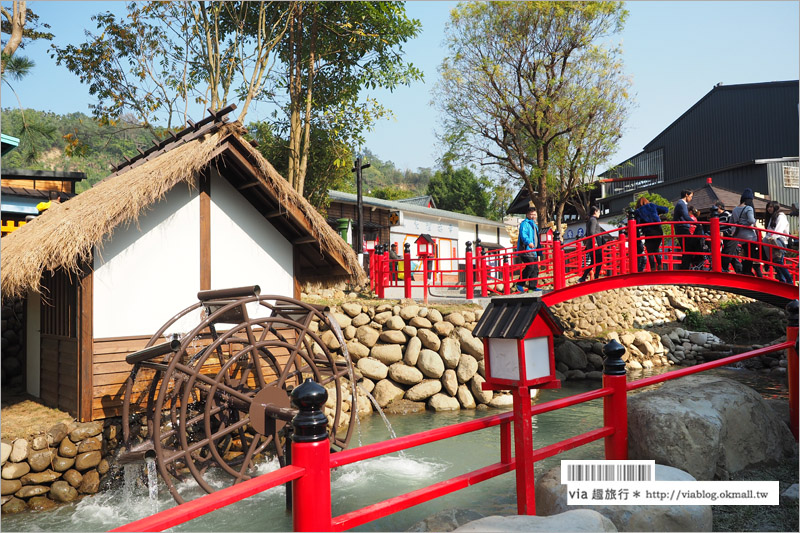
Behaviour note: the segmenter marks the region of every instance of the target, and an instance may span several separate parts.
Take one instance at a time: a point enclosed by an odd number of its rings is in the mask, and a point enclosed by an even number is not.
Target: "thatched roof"
[[[298,281],[319,281],[331,283],[345,279],[361,281],[365,276],[355,254],[319,213],[281,177],[271,164],[241,136],[244,130],[239,123],[220,126],[201,136],[177,146],[153,158],[114,174],[83,193],[61,204],[56,204],[29,223],[1,240],[0,277],[3,297],[23,296],[27,291],[38,291],[43,272],[62,269],[79,273],[81,264],[91,261],[94,248],[102,246],[103,240],[117,228],[135,223],[148,207],[164,197],[174,187],[183,184],[191,188],[196,186],[197,178],[214,164],[234,186],[248,185],[247,197],[264,215],[271,209],[268,219],[295,246],[296,268]]]

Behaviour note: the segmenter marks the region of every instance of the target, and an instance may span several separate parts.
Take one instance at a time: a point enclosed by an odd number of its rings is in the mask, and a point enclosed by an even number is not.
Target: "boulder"
[[[413,326],[417,328],[421,328],[430,329],[432,326],[431,322],[426,318],[416,316],[410,320],[409,325]]]
[[[388,344],[384,345],[377,345],[372,348],[370,352],[370,357],[379,361],[386,365],[390,365],[399,361],[402,359],[402,350],[399,344]]]
[[[100,483],[100,475],[96,469],[93,469],[83,474],[82,480],[77,490],[82,494],[93,494],[98,492]]]
[[[604,363],[603,357],[592,352],[586,354],[588,362],[596,369],[601,370],[603,369]]]
[[[101,450],[102,446],[102,438],[99,434],[98,436],[88,438],[80,442],[78,446],[78,453],[85,453],[85,452]]]
[[[402,307],[399,313],[399,315],[403,320],[408,321],[418,316],[420,311],[420,307],[416,305],[407,305]]]
[[[75,458],[71,457],[62,457],[57,455],[53,460],[52,466],[55,471],[60,472],[64,472],[69,469],[72,468],[75,463]]]
[[[443,321],[443,318],[441,312],[435,309],[430,309],[426,317],[427,319],[433,323]]]
[[[361,313],[352,319],[351,324],[353,326],[356,328],[369,324],[372,321],[366,313]]]
[[[523,533],[532,532],[551,532],[555,533],[568,532],[614,532],[618,530],[611,521],[598,512],[587,509],[568,510],[555,516],[492,516],[476,520],[458,528],[452,531],[462,532],[511,533],[518,532]]]
[[[4,465],[9,458],[12,450],[12,444],[5,440],[1,440],[0,443],[0,464]]]
[[[377,360],[369,357],[367,358],[363,358],[358,361],[356,366],[361,373],[366,377],[377,381],[385,378],[388,374],[388,366]]]
[[[412,401],[422,401],[441,391],[442,387],[441,381],[436,379],[428,379],[410,388],[405,394],[405,399]]]
[[[433,329],[436,334],[442,337],[449,336],[453,332],[455,328],[452,323],[443,321],[433,323]]]
[[[475,409],[476,403],[474,397],[467,386],[464,384],[459,385],[456,393],[456,397],[460,404],[463,409]]]
[[[509,394],[495,394],[492,399],[488,404],[491,407],[501,409],[509,409],[513,408],[513,396]]]
[[[699,480],[728,479],[730,474],[761,463],[776,463],[797,453],[797,446],[788,428],[756,391],[728,378],[703,375],[692,375],[673,381],[668,381],[659,389],[630,396],[628,401],[629,415],[629,459],[648,459],[684,470]]]
[[[339,313],[332,313],[333,317],[339,325],[341,329],[343,329],[350,325],[352,321],[351,317],[347,314]]]
[[[474,312],[472,311],[462,311],[461,313],[464,318],[466,323],[476,322],[476,317]]]
[[[463,316],[460,312],[452,312],[445,317],[445,320],[451,323],[456,327],[460,327],[464,326],[466,322]]]
[[[384,407],[394,401],[403,397],[406,391],[388,379],[383,379],[376,384],[372,394],[380,406]]]
[[[98,451],[93,451],[80,454],[76,457],[74,468],[82,472],[89,469],[96,467],[102,459],[102,454]]]
[[[77,488],[80,484],[82,480],[82,474],[75,469],[71,469],[63,474],[63,479],[69,483],[72,487]]]
[[[424,376],[420,370],[415,367],[405,365],[401,362],[396,362],[389,367],[388,372],[388,377],[398,383],[408,385],[415,385],[423,381]]]
[[[341,305],[342,310],[346,313],[349,317],[354,318],[362,314],[362,309],[361,305],[353,302],[349,302]]]
[[[431,350],[438,351],[441,345],[441,342],[439,338],[435,333],[430,330],[422,329],[418,331],[417,339],[418,338],[421,340],[422,346],[426,348]]]
[[[375,329],[367,325],[359,327],[356,331],[356,339],[362,344],[368,348],[373,347],[376,343],[379,337],[379,332]]]
[[[77,455],[78,451],[77,445],[70,440],[65,438],[61,442],[58,449],[58,454],[63,457],[73,458]]]
[[[320,338],[321,342],[331,350],[335,350],[339,349],[341,345],[337,337],[332,330],[327,330],[323,332]]]
[[[420,339],[416,337],[411,337],[406,345],[403,361],[406,365],[415,366],[417,363],[422,345]]]
[[[555,348],[555,360],[564,363],[571,369],[582,369],[586,367],[588,363],[587,357],[584,351],[579,348],[576,344],[568,340],[565,340]]]
[[[359,388],[363,390],[366,393],[370,393],[374,390],[375,382],[369,378],[363,377],[359,383]]]
[[[345,328],[343,328],[343,335],[345,339],[349,341],[355,337],[356,329],[357,328],[352,325],[350,325]]]
[[[436,412],[445,411],[456,411],[460,409],[460,405],[457,399],[446,394],[438,393],[432,396],[428,401],[428,407]]]
[[[43,450],[31,452],[28,458],[28,463],[30,466],[32,471],[37,472],[42,471],[51,466],[53,457],[55,456],[54,450],[48,448]]]
[[[75,444],[89,437],[92,437],[102,432],[103,428],[102,422],[97,421],[95,422],[81,423],[69,433],[69,437]]]
[[[13,497],[6,502],[2,505],[2,514],[12,514],[24,511],[28,509],[27,504],[23,500]]]
[[[43,435],[36,435],[32,440],[31,449],[35,451],[46,449],[48,446],[47,438]]]
[[[426,349],[421,350],[419,358],[417,362],[417,366],[426,377],[438,379],[443,375],[445,368],[444,362],[438,353],[432,350]]]
[[[479,361],[483,360],[484,354],[483,342],[473,336],[471,331],[465,328],[459,328],[457,332],[462,352],[473,356]]]
[[[40,496],[46,494],[50,491],[50,487],[42,485],[27,485],[18,490],[14,495],[19,498],[23,499],[27,499],[36,496]]]
[[[407,338],[411,338],[416,337],[418,332],[417,328],[409,325],[403,327],[401,331],[405,334]]]
[[[402,330],[406,324],[403,319],[399,316],[393,316],[387,320],[383,325],[384,327],[384,331],[389,330]]]
[[[3,479],[0,483],[0,493],[4,496],[13,494],[22,488],[22,484],[20,480],[9,480]]]
[[[452,369],[446,369],[441,379],[442,385],[445,391],[451,396],[455,396],[458,388],[458,381],[456,371]]]
[[[373,318],[373,321],[378,324],[381,325],[385,324],[394,314],[390,311],[378,312]]]
[[[13,462],[22,462],[28,457],[29,447],[27,440],[19,438],[14,440],[11,446],[11,451],[8,459]]]
[[[417,523],[405,531],[410,532],[427,532],[431,531],[440,532],[447,532],[452,531],[461,526],[482,518],[484,515],[468,509],[449,509],[439,512]]]
[[[36,496],[28,500],[28,508],[32,511],[40,512],[43,511],[48,511],[57,508],[57,503],[51,499],[46,496]]]
[[[712,531],[712,506],[695,505],[567,505],[567,485],[561,485],[561,467],[554,467],[538,479],[535,486],[537,515],[546,516],[562,516],[562,513],[579,509],[590,509],[598,512],[610,520],[619,531]],[[672,467],[656,464],[655,471],[655,481],[675,481],[690,482],[695,480],[691,475]]]
[[[62,502],[70,502],[75,500],[78,498],[78,494],[77,490],[65,481],[57,481],[51,486],[50,495],[52,499]]]
[[[20,479],[23,485],[39,485],[51,483],[61,477],[62,474],[56,471],[49,469],[45,470],[44,472],[32,473],[27,474]]]
[[[469,382],[469,387],[475,399],[476,403],[481,404],[487,404],[493,399],[493,391],[489,390],[486,391],[482,390],[481,386],[485,379],[478,374],[475,374]]]
[[[406,343],[406,336],[402,331],[398,330],[385,330],[379,335],[379,339],[381,342],[398,345]]]
[[[31,469],[29,464],[27,462],[15,463],[7,462],[2,469],[2,479],[10,480],[14,479],[18,479],[30,472]]]
[[[477,360],[473,356],[466,354],[462,354],[460,357],[456,372],[458,383],[462,384],[468,381],[477,373],[479,365]]]
[[[394,401],[383,410],[387,414],[397,414],[402,415],[421,412],[425,411],[426,407],[424,402],[415,402],[405,399],[399,399]]]
[[[347,350],[353,361],[357,361],[360,359],[368,356],[371,350],[356,340],[351,340],[346,343]]]
[[[446,368],[453,369],[458,367],[461,356],[461,352],[459,343],[456,339],[447,337],[449,338],[442,339],[439,353],[444,363]]]

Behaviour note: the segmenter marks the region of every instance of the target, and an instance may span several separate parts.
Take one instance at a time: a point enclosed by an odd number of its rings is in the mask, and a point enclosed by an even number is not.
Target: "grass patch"
[[[70,423],[75,419],[64,411],[48,407],[40,403],[40,400],[29,395],[9,395],[4,393],[2,401],[0,416],[0,434],[6,439],[26,438],[46,431],[54,425],[60,422]]]
[[[777,308],[761,302],[738,303],[734,302],[726,302],[713,309],[707,314],[697,311],[687,311],[684,326],[687,330],[710,332],[727,342],[733,344],[762,344],[770,342],[786,334],[786,319],[782,318]]]

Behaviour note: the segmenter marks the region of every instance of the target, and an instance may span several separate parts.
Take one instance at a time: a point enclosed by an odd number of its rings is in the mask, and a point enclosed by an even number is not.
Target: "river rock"
[[[38,435],[32,438],[31,449],[35,451],[46,449],[48,446],[47,438],[43,435]]]
[[[97,470],[93,469],[83,474],[82,480],[77,490],[82,494],[93,494],[98,492],[100,483],[100,476]]]
[[[12,450],[12,444],[4,439],[0,442],[0,464],[4,465],[9,458]]]
[[[379,361],[386,365],[390,365],[401,360],[403,355],[402,350],[399,344],[389,344],[385,345],[377,345],[372,348],[370,352],[370,357]]]
[[[458,528],[452,531],[459,532],[513,533],[544,532],[562,533],[571,532],[616,532],[617,529],[612,522],[598,512],[587,509],[568,510],[569,511],[553,516],[492,516],[476,520]]]
[[[428,379],[410,388],[405,394],[405,398],[411,401],[422,401],[441,391],[442,385],[440,380]]]
[[[432,326],[431,322],[427,318],[419,317],[418,316],[411,319],[410,323],[408,324],[417,328],[421,328],[430,329]]]
[[[419,358],[417,362],[417,366],[426,377],[438,379],[443,375],[445,368],[444,362],[438,353],[432,350],[426,349],[421,350]]]
[[[402,415],[422,412],[426,410],[425,402],[413,402],[404,398],[395,400],[384,409],[383,409],[386,414],[393,414]]]
[[[28,456],[29,447],[26,439],[17,438],[13,441],[12,446],[11,452],[8,458],[13,462],[21,462],[25,460]]]
[[[356,337],[360,343],[368,348],[372,348],[376,343],[380,335],[378,331],[370,326],[365,325],[360,327],[356,329]]]
[[[89,469],[97,466],[102,458],[101,453],[98,451],[86,452],[88,453],[79,454],[76,458],[74,468],[82,472]]]
[[[70,432],[69,437],[75,444],[89,437],[92,437],[102,432],[103,427],[102,422],[98,421],[94,421],[96,422],[81,423],[77,425],[77,427]]]
[[[445,320],[451,323],[456,327],[460,327],[464,326],[466,322],[463,316],[460,312],[452,312],[445,317]]]
[[[409,325],[407,325],[401,330],[406,336],[409,339],[417,336],[418,331],[417,328]]]
[[[384,323],[384,331],[389,330],[401,330],[406,325],[403,319],[399,316],[393,316]]]
[[[373,358],[367,357],[359,360],[356,365],[359,371],[366,377],[377,381],[385,378],[388,374],[388,366],[381,362]]]
[[[97,470],[98,472],[101,476],[105,474],[109,471],[110,467],[109,463],[106,459],[102,459],[98,465]],[[368,400],[367,403],[369,403]]]
[[[592,352],[586,354],[588,362],[595,368],[599,370],[603,368],[604,364],[603,357]]]
[[[384,407],[394,401],[403,397],[406,391],[390,380],[384,379],[377,383],[372,393],[372,394],[380,406]]]
[[[484,391],[481,386],[485,379],[476,373],[469,382],[469,387],[475,399],[476,403],[483,404],[487,404],[493,399],[493,391],[490,390]]]
[[[69,483],[73,487],[77,488],[80,484],[82,480],[82,474],[75,469],[71,469],[63,474],[63,479]]]
[[[27,462],[15,463],[8,462],[2,469],[2,479],[5,479],[9,480],[14,479],[18,479],[30,472],[31,469],[29,464]]]
[[[2,514],[13,514],[27,510],[28,508],[27,504],[23,500],[13,497],[2,505]]]
[[[37,485],[48,484],[60,478],[62,474],[47,468],[44,472],[32,473],[27,474],[20,479],[23,485]]]
[[[410,532],[448,532],[454,530],[459,527],[484,517],[480,513],[467,509],[448,509],[437,513],[417,523],[405,531]]]
[[[398,330],[385,330],[380,334],[379,339],[381,342],[398,345],[406,343],[406,336],[402,331]]]
[[[446,411],[455,411],[460,410],[460,405],[457,399],[446,394],[438,393],[432,396],[428,401],[429,408],[437,412]]]
[[[78,447],[78,453],[85,453],[85,452],[101,450],[102,446],[102,438],[99,434],[98,436],[88,438],[82,441],[81,442]]]
[[[471,379],[478,371],[478,361],[472,356],[468,354],[461,354],[456,371],[458,383],[465,383]]]
[[[373,317],[373,321],[378,324],[381,325],[385,324],[394,314],[390,311],[383,311],[385,312],[375,313],[377,314]]]
[[[495,394],[492,399],[488,404],[490,407],[502,409],[509,409],[513,407],[513,396],[509,394]]]
[[[421,371],[415,367],[408,366],[401,362],[398,362],[391,365],[388,370],[388,377],[398,383],[408,385],[415,385],[421,382],[424,377]]]
[[[78,451],[78,446],[69,439],[65,438],[61,442],[58,448],[58,454],[63,457],[73,458],[77,455]]]
[[[555,360],[564,363],[571,369],[582,369],[586,367],[588,363],[587,357],[584,351],[579,348],[576,344],[568,340],[564,340],[560,345],[555,348]]]
[[[28,461],[32,471],[37,472],[42,471],[51,466],[54,453],[54,451],[50,449],[45,449],[42,450],[29,453]]]
[[[327,330],[323,332],[320,338],[321,342],[331,350],[338,350],[341,345],[337,337],[332,330]]]
[[[456,393],[456,397],[460,404],[463,409],[475,409],[476,403],[474,397],[467,386],[464,384],[459,385]]]
[[[15,493],[15,496],[19,498],[26,499],[36,496],[46,494],[50,491],[50,487],[42,485],[28,485],[23,487]]]
[[[458,382],[457,378],[456,371],[452,369],[446,369],[441,379],[442,385],[445,391],[450,395],[454,397],[458,388]]]
[[[539,515],[549,516],[577,509],[589,509],[597,511],[610,520],[619,531],[712,531],[712,515],[711,506],[697,505],[576,505],[567,505],[567,486],[561,484],[561,467],[555,467],[544,474],[536,483],[536,510]],[[655,469],[655,481],[675,481],[690,482],[695,480],[691,475],[672,467],[656,464]]]
[[[439,353],[444,363],[446,368],[453,369],[457,368],[461,356],[461,352],[459,343],[456,339],[447,337],[449,338],[442,339]]]
[[[351,340],[346,343],[347,350],[353,361],[357,361],[360,359],[368,356],[371,350],[356,340]]]
[[[408,321],[418,316],[420,311],[420,307],[416,305],[406,305],[400,310],[399,315],[403,320]]]
[[[38,512],[54,510],[57,506],[57,503],[51,499],[46,496],[36,496],[28,500],[28,508],[32,511]]]
[[[435,323],[443,320],[443,318],[441,312],[436,309],[429,309],[429,311],[426,317],[430,322]]]
[[[438,351],[441,345],[441,342],[439,338],[435,333],[430,330],[424,329],[418,330],[418,338],[422,341],[422,346],[426,348],[431,350]]]
[[[473,356],[479,361],[483,360],[484,354],[483,342],[473,336],[471,331],[465,328],[459,328],[457,332],[462,352]]]
[[[650,459],[684,470],[699,480],[728,479],[731,474],[760,463],[775,463],[797,454],[797,446],[788,428],[756,391],[728,378],[703,375],[693,375],[667,382],[659,389],[630,396],[628,401],[629,417],[629,459]]]
[[[54,457],[53,464],[53,469],[58,472],[63,472],[73,467],[75,463],[75,458],[68,458],[57,456]]]
[[[422,345],[420,339],[416,337],[411,337],[407,343],[403,359],[403,362],[407,365],[412,366],[416,366],[419,356]]]
[[[442,337],[447,337],[452,333],[455,328],[452,323],[443,321],[433,323],[433,331],[438,335]]]
[[[352,325],[350,325],[345,328],[343,328],[343,333],[344,339],[349,341],[355,337],[356,329],[357,328]]]
[[[56,481],[51,487],[50,495],[54,500],[62,502],[71,502],[78,498],[78,491],[68,483],[65,481]]]
[[[0,483],[0,493],[5,496],[13,494],[22,488],[22,484],[20,480],[15,479],[13,480],[9,480],[3,479]]]
[[[366,313],[361,313],[352,319],[351,325],[356,328],[369,324],[372,321]]]
[[[342,310],[351,318],[354,318],[362,314],[362,306],[359,304],[351,302],[348,302],[341,305]]]

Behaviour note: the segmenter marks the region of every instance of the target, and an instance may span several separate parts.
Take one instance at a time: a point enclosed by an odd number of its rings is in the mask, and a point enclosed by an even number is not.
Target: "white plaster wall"
[[[94,337],[99,338],[153,334],[171,317],[194,302],[199,288],[199,204],[197,191],[180,184],[139,218],[139,222],[128,227],[118,227],[95,253],[93,289]]]
[[[292,297],[294,293],[293,272],[293,246],[249,202],[224,179],[215,174],[211,181],[211,288],[215,289],[254,285],[260,285],[262,295],[274,294]]]
[[[469,241],[474,243],[476,234],[474,223],[461,223],[459,227],[459,255],[463,256],[465,243]],[[492,226],[479,225],[478,230],[479,238],[483,241],[489,243],[497,243],[497,228]],[[510,238],[504,227],[500,229],[500,240],[499,244],[504,247],[510,247]]]

